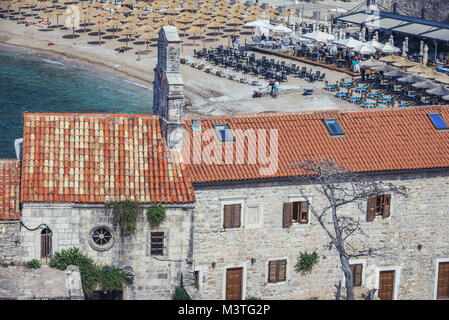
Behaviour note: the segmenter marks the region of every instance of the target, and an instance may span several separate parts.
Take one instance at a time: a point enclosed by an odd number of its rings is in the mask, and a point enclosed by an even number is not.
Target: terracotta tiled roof
[[[44,202],[103,203],[107,201],[130,199],[146,203],[192,203],[195,199],[191,183],[183,173],[184,169],[176,160],[177,156],[167,151],[162,136],[159,117],[149,115],[97,114],[32,114],[24,113],[24,132],[22,170],[22,202]]]
[[[20,161],[15,159],[1,159],[0,162],[0,220],[16,220],[20,219],[19,195],[20,195]]]
[[[449,125],[449,106],[438,106],[436,107],[418,107],[365,110],[356,110],[288,113],[218,116],[194,117],[186,119],[185,127],[192,138],[192,130],[189,120],[194,119],[200,120],[203,132],[212,128],[214,124],[225,123],[232,129],[277,129],[279,134],[278,153],[278,170],[268,175],[261,175],[259,169],[265,166],[258,162],[250,165],[247,160],[242,164],[222,164],[207,164],[203,162],[195,164],[193,157],[190,158],[189,171],[193,181],[198,183],[233,180],[248,180],[301,175],[305,173],[295,165],[298,161],[313,160],[330,160],[356,172],[368,172],[398,170],[410,170],[432,168],[449,168],[449,131],[437,131],[426,114],[431,113],[440,113],[445,122]],[[344,132],[344,136],[331,136],[323,123],[323,118],[336,118]],[[226,151],[223,143],[223,160]],[[189,162],[188,157],[184,156],[185,162]],[[245,158],[248,155],[246,143]],[[237,139],[242,135],[234,134]],[[235,142],[232,147],[235,154]],[[208,143],[203,142],[203,147]]]

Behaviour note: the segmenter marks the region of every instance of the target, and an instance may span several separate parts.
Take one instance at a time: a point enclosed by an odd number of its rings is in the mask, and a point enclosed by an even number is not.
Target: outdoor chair
[[[318,81],[324,81],[325,79],[325,77],[326,73],[324,73],[320,75],[319,74]]]

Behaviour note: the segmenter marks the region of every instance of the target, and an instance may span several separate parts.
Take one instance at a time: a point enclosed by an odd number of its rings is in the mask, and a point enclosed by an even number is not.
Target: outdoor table
[[[361,99],[361,97],[357,97],[351,96],[350,98],[350,102],[354,104],[355,103],[360,101]]]
[[[382,101],[387,102],[391,102],[391,97],[383,97],[379,99]]]
[[[347,96],[347,92],[345,91],[338,91],[336,95],[336,96],[340,98],[345,97]]]
[[[336,88],[336,84],[328,84],[324,87],[330,91],[334,90]]]
[[[343,68],[346,63],[346,60],[344,59],[338,59],[337,62],[337,67],[339,68]]]
[[[405,103],[401,103],[400,105],[399,103],[399,107],[405,107],[409,105],[410,104]]]
[[[360,86],[356,88],[356,92],[357,92],[361,93],[366,91],[367,89],[367,87],[365,86]]]
[[[350,81],[345,81],[344,83],[343,81],[343,86],[346,87],[348,87],[352,85],[352,82]]]
[[[368,96],[371,98],[376,98],[380,95],[379,94],[378,92],[373,92],[375,93],[368,93]]]
[[[367,102],[369,101],[365,102],[365,106],[368,107],[370,107],[374,106],[375,102]]]

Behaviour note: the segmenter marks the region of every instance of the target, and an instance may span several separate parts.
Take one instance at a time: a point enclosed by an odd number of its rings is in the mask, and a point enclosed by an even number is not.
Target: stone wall
[[[112,224],[112,213],[100,206],[52,204],[23,204],[22,219],[26,227],[33,228],[44,222],[52,231],[53,252],[72,247],[78,247],[99,263],[116,265],[120,267],[130,266],[133,270],[134,276],[134,283],[124,291],[124,299],[169,299],[173,293],[175,286],[181,282],[181,274],[191,270],[186,260],[192,254],[191,241],[192,209],[177,207],[171,207],[166,209],[166,217],[160,227],[154,229],[150,227],[144,214],[139,221],[137,233],[132,236],[122,236],[118,228]],[[21,242],[26,251],[23,257],[26,261],[36,258],[40,259],[40,233],[42,229],[32,232],[22,228],[21,235]],[[109,250],[99,251],[93,248],[89,241],[92,229],[101,226],[107,226],[112,230],[115,243]],[[150,231],[165,231],[164,256],[150,256]]]
[[[200,291],[204,299],[225,299],[225,269],[231,267],[243,267],[243,296],[254,296],[266,299],[309,299],[313,298],[334,299],[334,285],[344,279],[336,249],[329,249],[329,238],[310,212],[309,224],[294,224],[290,230],[282,227],[282,203],[301,199],[301,190],[311,197],[311,205],[321,209],[326,202],[309,186],[296,184],[292,182],[271,182],[266,183],[213,186],[196,186],[196,202],[194,228],[194,269],[201,272]],[[378,272],[383,268],[397,270],[398,278],[397,299],[434,299],[436,260],[449,258],[449,177],[448,173],[435,173],[429,173],[389,176],[379,176],[374,178],[409,187],[409,198],[392,195],[391,216],[384,219],[378,217],[373,221],[366,221],[366,201],[360,209],[354,205],[343,207],[344,215],[360,216],[361,226],[368,237],[363,239],[372,247],[386,247],[381,257],[365,258],[358,262],[364,264],[363,287],[378,288]],[[222,206],[226,203],[241,203],[243,208],[243,227],[224,231],[222,227]],[[303,274],[293,271],[300,252],[315,250],[321,258],[310,274]],[[268,260],[287,259],[287,276],[285,282],[267,283]],[[245,215],[254,215],[260,211],[259,225],[249,225]]]
[[[23,252],[24,250],[19,241],[20,223],[19,221],[0,221],[0,262],[19,264],[22,259]]]

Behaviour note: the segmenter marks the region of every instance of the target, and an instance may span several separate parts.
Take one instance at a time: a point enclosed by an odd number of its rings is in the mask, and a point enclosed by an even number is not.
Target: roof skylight
[[[330,134],[331,135],[333,136],[344,135],[344,133],[337,120],[338,119],[333,118],[329,118],[327,119],[323,119],[325,125]]]
[[[433,124],[437,130],[449,129],[448,125],[447,125],[443,119],[440,114],[428,114],[428,116]]]
[[[215,124],[214,127],[215,130],[219,139],[220,139],[220,142],[234,142],[234,138],[232,135],[230,128],[227,124]]]

